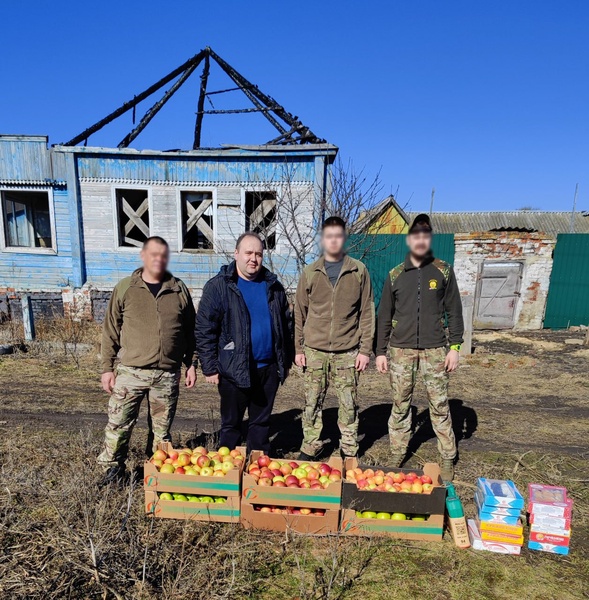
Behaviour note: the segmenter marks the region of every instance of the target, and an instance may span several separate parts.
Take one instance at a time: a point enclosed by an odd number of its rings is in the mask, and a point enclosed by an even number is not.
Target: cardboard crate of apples
[[[427,515],[421,514],[409,514],[397,512],[356,511],[344,508],[342,512],[340,534],[354,536],[386,536],[400,539],[434,541],[439,541],[443,538],[444,522],[444,514],[438,514]]]
[[[194,520],[236,523],[240,522],[240,498],[235,496],[228,497],[218,496],[202,496],[194,494],[185,494],[179,493],[146,491],[146,514],[151,517]]]
[[[238,447],[232,450],[223,446],[215,451],[210,451],[203,447],[178,449],[174,449],[170,442],[161,442],[153,456],[144,466],[144,487],[146,491],[157,492],[167,492],[200,496],[241,497],[241,476],[245,462],[246,447]]]
[[[445,508],[446,490],[441,481],[439,466],[435,463],[425,463],[423,470],[402,469],[377,466],[359,465],[356,458],[347,458],[345,464],[345,479],[342,492],[342,507],[362,512],[367,511],[412,514],[444,514]]]
[[[328,509],[304,507],[272,506],[241,502],[241,523],[245,529],[261,529],[280,532],[289,531],[306,534],[317,535],[324,535],[337,533],[339,526],[339,507]]]
[[[334,457],[323,463],[273,459],[259,451],[252,451],[249,464],[243,475],[243,501],[252,504],[275,506],[297,506],[307,508],[339,508],[342,488],[342,459]]]

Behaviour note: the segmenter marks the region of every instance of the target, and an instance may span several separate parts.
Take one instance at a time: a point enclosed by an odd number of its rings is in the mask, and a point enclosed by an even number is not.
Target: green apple
[[[407,518],[405,514],[403,513],[394,513],[391,515],[391,519],[396,520],[406,520]]]
[[[208,496],[202,496],[200,499],[201,502],[209,503],[213,503],[214,501],[212,497]]]
[[[362,512],[362,518],[366,518],[373,519],[377,518],[377,513],[373,511],[366,511]]]
[[[167,492],[164,492],[159,495],[160,500],[174,500],[174,498],[172,494]]]
[[[215,503],[226,503],[226,498],[220,497],[218,497],[214,499]]]
[[[173,496],[175,501],[188,501],[188,498],[183,494],[174,494]]]
[[[422,515],[414,514],[411,518],[411,520],[418,521],[425,521],[426,519],[426,515]]]
[[[384,512],[379,512],[378,514],[377,512],[376,518],[379,519],[386,520],[386,519],[390,520],[391,518],[391,517],[390,513]]]
[[[194,502],[199,503],[200,501],[199,497],[192,495],[188,498],[189,502]]]

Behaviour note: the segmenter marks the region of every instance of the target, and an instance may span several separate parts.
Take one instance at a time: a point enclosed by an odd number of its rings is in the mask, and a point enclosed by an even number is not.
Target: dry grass
[[[518,557],[456,549],[447,535],[441,544],[332,536],[323,538],[241,530],[240,526],[150,519],[144,515],[143,490],[135,485],[98,491],[99,473],[94,462],[100,443],[107,397],[99,391],[95,348],[80,356],[79,366],[56,345],[54,352],[32,352],[1,359],[0,368],[0,597],[43,599],[121,598],[154,599],[350,600],[361,596],[363,600],[421,598],[440,600],[538,600],[587,598],[589,586],[589,485],[587,470],[587,352],[564,348],[558,336],[545,340],[559,345],[556,352],[503,337],[485,342],[453,379],[451,392],[476,418],[476,428],[460,443],[461,457],[457,469],[457,485],[468,515],[474,515],[473,486],[478,476],[513,478],[522,490],[532,481],[566,485],[575,500],[574,530],[569,558],[525,551]],[[363,436],[379,429],[364,458],[365,462],[386,463],[388,455],[382,409],[390,401],[387,381],[371,371],[363,380],[361,390]],[[214,432],[218,401],[215,390],[200,382],[195,392],[182,393],[174,440],[182,446],[194,437],[194,430]],[[276,406],[275,440],[294,429],[301,402],[301,380],[295,374],[281,391]],[[437,458],[435,441],[426,434],[410,464],[414,466]],[[133,435],[131,465],[141,465],[145,428],[141,423]],[[419,422],[423,423],[425,402],[422,387],[417,394]],[[334,400],[328,400],[326,425],[335,420]],[[292,452],[289,440],[279,447]]]

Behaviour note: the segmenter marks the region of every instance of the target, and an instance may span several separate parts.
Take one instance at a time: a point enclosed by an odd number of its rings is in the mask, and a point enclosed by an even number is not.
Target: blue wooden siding
[[[196,153],[171,153],[120,151],[109,149],[47,147],[47,138],[39,136],[0,136],[0,181],[16,189],[50,180],[64,180],[68,185],[54,188],[54,225],[57,254],[13,251],[0,252],[0,288],[13,288],[17,290],[46,290],[80,286],[86,283],[99,288],[109,288],[139,266],[139,250],[116,248],[114,233],[96,244],[85,239],[80,182],[96,182],[123,187],[130,185],[157,187],[160,182],[166,186],[201,183],[212,188],[233,185],[238,188],[288,180],[298,184],[314,186],[316,200],[325,184],[326,170],[338,150],[332,146],[271,151],[261,148],[207,150]],[[173,252],[170,268],[192,288],[199,288],[232,258],[222,254]],[[283,273],[293,275],[296,271],[295,261],[274,257]],[[99,209],[109,214],[114,210],[106,196]],[[167,220],[176,218],[176,213],[165,216]]]
[[[71,238],[68,191],[64,190],[54,190],[53,194],[54,202],[55,226],[57,249],[57,254],[9,251],[0,253],[0,288],[14,288],[20,290],[45,290],[72,286]]]
[[[89,156],[79,156],[78,161],[78,171],[81,178],[110,179],[139,181],[186,182],[253,183],[279,181],[284,179],[284,169],[288,169],[288,176],[291,181],[313,182],[315,173],[314,166],[314,157],[295,157],[278,154],[272,157],[203,157],[186,158],[182,157],[169,157],[164,158],[143,156],[134,156],[114,157],[105,155]]]

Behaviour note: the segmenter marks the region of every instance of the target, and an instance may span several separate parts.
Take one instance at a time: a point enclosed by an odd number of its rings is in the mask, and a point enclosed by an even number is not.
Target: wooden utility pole
[[[430,203],[430,207],[429,214],[430,218],[431,218],[433,211],[434,201],[435,191],[435,187],[432,188]]]
[[[570,227],[570,233],[575,233],[575,220],[576,206],[578,191],[579,184],[577,182],[575,189],[574,197],[573,202],[573,206],[571,214]]]

